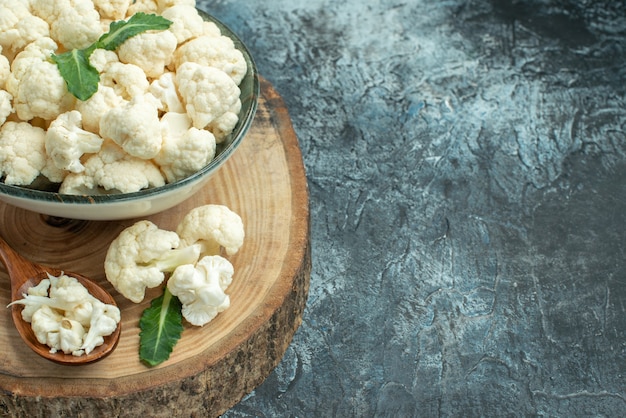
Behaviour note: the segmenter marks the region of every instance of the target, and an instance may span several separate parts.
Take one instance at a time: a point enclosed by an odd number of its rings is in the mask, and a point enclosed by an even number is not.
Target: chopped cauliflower
[[[104,19],[120,20],[124,19],[129,8],[134,2],[134,0],[93,0],[94,6],[99,12],[101,17]]]
[[[51,123],[46,133],[45,142],[46,151],[56,167],[61,170],[66,170],[75,173],[80,173],[85,169],[80,160],[84,154],[89,154],[98,152],[102,144],[103,140],[100,136],[82,129],[82,117],[80,112],[74,110],[60,115]]]
[[[182,246],[178,235],[174,232],[160,229],[150,221],[142,220],[125,229],[112,241],[107,252],[104,264],[106,278],[122,295],[133,302],[138,303],[144,299],[146,288],[152,288],[160,285],[165,279],[164,272],[173,272],[179,265],[193,264],[198,260],[200,253],[200,246]]]
[[[50,36],[57,41],[67,49],[79,48],[78,49],[87,47],[99,39],[103,32],[100,23],[100,16],[91,0],[30,0],[33,14],[46,21],[50,26]]]
[[[57,66],[49,60],[49,56],[56,50],[56,44],[51,38],[39,38],[38,40],[30,44],[16,56],[11,66],[12,71],[6,82],[6,90],[13,96],[15,109],[18,117],[25,122],[37,117],[47,120],[53,120],[60,114],[73,109],[76,99],[68,92],[65,82],[60,73]]]
[[[180,4],[168,8],[163,11],[161,15],[165,18],[173,22],[169,29],[175,36],[179,45],[191,39],[202,35],[204,30],[204,20],[199,14],[196,8],[191,5]]]
[[[162,144],[162,137],[158,112],[160,102],[155,97],[149,94],[135,96],[130,102],[122,106],[112,108],[103,115],[100,121],[100,134],[103,138],[112,140],[120,146],[131,156],[147,160],[155,157],[160,151]]]
[[[184,245],[202,244],[202,255],[219,255],[222,247],[228,255],[232,255],[236,253],[243,244],[245,234],[242,220],[240,216],[225,205],[207,204],[193,209],[187,213],[177,227],[176,232],[180,237]]]
[[[190,62],[206,66],[214,67],[223,71],[231,77],[236,85],[239,85],[247,72],[247,64],[241,51],[235,47],[234,43],[229,37],[223,36],[213,36],[203,35],[190,40],[179,47],[175,52],[173,62],[177,69],[185,63]]]
[[[173,273],[167,283],[167,287],[172,295],[177,296],[182,305],[182,315],[191,325],[202,326],[214,319],[216,315],[230,306],[230,297],[224,292],[232,281],[234,269],[231,263],[226,259],[220,256],[204,256],[195,266],[190,264],[180,266]]]
[[[240,99],[240,89],[228,75],[219,69],[202,65],[192,62],[186,62],[177,68],[176,77],[176,82],[186,110],[193,122],[194,127],[202,129],[236,107]]]
[[[168,112],[161,119],[163,134],[163,144],[161,150],[154,159],[165,175],[168,182],[174,182],[190,175],[204,167],[214,158],[216,147],[215,137],[208,131],[195,128],[191,126],[191,121],[187,115],[183,113]]]
[[[159,109],[165,112],[185,113],[185,110],[177,91],[175,81],[175,74],[171,72],[166,72],[157,79],[152,82],[148,91],[162,103]]]
[[[138,95],[141,95],[147,92],[150,84],[144,71],[139,67],[133,64],[127,64],[119,62],[110,62],[101,74],[101,84],[107,86],[112,87],[119,96],[128,101]]]
[[[3,55],[0,55],[0,89],[5,89],[7,79],[8,79],[11,70],[10,65],[8,58]],[[3,51],[2,46],[0,46],[0,53]]]
[[[46,164],[46,157],[44,145],[45,137],[45,132],[42,128],[36,127],[26,122],[18,122],[8,121],[0,129],[0,175],[5,176],[4,183],[11,185],[29,185],[36,179]]]
[[[105,141],[99,152],[88,157],[84,163],[85,170],[80,173],[70,173],[66,176],[61,184],[59,192],[63,194],[92,194],[115,193],[129,193],[152,187],[158,187],[164,185],[165,181],[158,167],[150,160],[146,160],[131,156],[112,141]]]
[[[100,121],[105,114],[110,110],[114,108],[123,106],[126,102],[123,98],[116,93],[113,87],[102,85],[100,85],[97,92],[86,101],[77,101],[76,109],[81,113],[83,129],[94,133],[99,134],[100,130]]]
[[[7,91],[0,89],[0,128],[7,119],[14,111],[12,104],[12,96]]]
[[[36,286],[29,288],[23,298],[12,302],[9,306],[19,304],[25,306],[21,313],[23,319],[30,323],[37,340],[42,344],[48,345],[52,353],[59,351],[77,356],[88,354],[104,342],[104,337],[111,335],[117,328],[122,316],[119,309],[116,305],[106,304],[90,294],[87,290],[76,278],[62,274],[58,277],[50,275]]]
[[[177,45],[176,35],[166,29],[165,31],[148,31],[132,37],[123,43],[118,49],[118,55],[121,62],[128,64],[133,64],[141,68],[147,77],[152,78],[156,78],[165,72],[165,68],[170,62]]]

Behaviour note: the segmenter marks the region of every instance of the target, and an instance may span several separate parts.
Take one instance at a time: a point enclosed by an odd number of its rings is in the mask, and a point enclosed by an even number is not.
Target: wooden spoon
[[[37,264],[26,259],[14,250],[0,237],[0,260],[5,266],[11,282],[11,301],[22,299],[29,288],[37,285],[44,279],[48,278],[48,273],[57,277],[63,274],[76,278],[89,292],[93,296],[106,304],[116,305],[115,300],[107,291],[96,283],[79,274]],[[50,347],[39,342],[34,334],[31,325],[23,319],[21,313],[23,306],[15,303],[12,307],[12,318],[18,332],[26,344],[37,354],[56,363],[67,365],[80,365],[94,362],[102,359],[111,353],[115,348],[119,340],[121,329],[120,323],[114,333],[104,338],[104,343],[96,347],[90,353],[77,356],[66,354],[61,351],[54,353],[50,353]]]

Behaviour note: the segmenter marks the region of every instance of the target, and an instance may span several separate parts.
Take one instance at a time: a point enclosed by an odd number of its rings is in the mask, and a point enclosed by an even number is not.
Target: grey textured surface
[[[198,2],[199,6],[229,25],[251,49],[261,72],[285,99],[303,152],[311,196],[313,271],[304,321],[278,369],[259,387],[224,416],[228,417],[417,416],[622,416],[626,410],[626,30],[626,2],[610,0],[447,1],[303,0],[254,2],[227,0]]]

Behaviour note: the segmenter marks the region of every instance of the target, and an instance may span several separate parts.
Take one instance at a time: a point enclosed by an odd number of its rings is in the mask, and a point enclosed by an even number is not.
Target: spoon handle
[[[8,275],[11,281],[11,288],[12,300],[21,299],[23,291],[22,289],[24,284],[30,281],[35,282],[37,278],[47,271],[47,270],[31,262],[18,253],[0,236],[0,260],[5,267]]]

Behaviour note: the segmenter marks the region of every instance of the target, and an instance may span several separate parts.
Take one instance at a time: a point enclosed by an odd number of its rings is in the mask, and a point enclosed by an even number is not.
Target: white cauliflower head
[[[82,117],[80,111],[74,110],[59,115],[50,125],[46,132],[45,141],[46,152],[58,169],[78,173],[84,171],[84,167],[81,162],[81,157],[85,154],[89,154],[98,152],[103,142],[101,137],[91,132],[86,131],[82,129]]]
[[[120,96],[125,100],[130,100],[139,95],[142,95],[148,91],[150,84],[143,69],[133,64],[127,64],[117,61],[113,61],[106,64],[102,70],[100,84],[113,88],[118,96]]]
[[[2,126],[7,119],[14,111],[12,104],[12,95],[4,90],[0,89],[0,126]]]
[[[155,157],[161,149],[162,143],[162,137],[160,125],[158,108],[161,104],[155,97],[149,94],[136,96],[124,106],[111,108],[100,120],[100,134],[103,138],[110,139],[123,148],[129,155],[143,159],[150,159]]]
[[[7,121],[0,129],[0,174],[5,176],[4,183],[12,185],[29,185],[37,178],[46,164],[46,158],[44,142],[45,140],[45,132],[42,128],[36,127],[26,122],[19,122]]]
[[[216,68],[202,65],[191,62],[186,62],[177,68],[176,77],[178,88],[187,112],[192,119],[194,127],[202,129],[236,107],[240,99],[240,89],[226,73]]]
[[[175,36],[179,45],[192,38],[203,35],[204,20],[199,14],[195,6],[191,5],[179,4],[166,9],[160,14],[165,18],[173,22],[169,29]]]
[[[134,0],[93,0],[94,6],[99,12],[102,18],[106,19],[117,20],[121,20],[125,17],[128,10],[132,3],[134,3]]]
[[[51,38],[40,38],[28,46],[16,56],[11,66],[12,71],[6,82],[6,90],[13,96],[16,113],[21,120],[27,121],[37,117],[47,120],[53,120],[60,114],[73,109],[75,102],[75,98],[67,89],[65,81],[61,75],[56,64],[52,63],[49,59],[50,55],[56,50],[56,44]]]
[[[83,129],[98,134],[100,130],[100,121],[105,114],[111,109],[124,106],[127,102],[120,96],[116,93],[113,87],[103,85],[99,85],[98,89],[87,101],[77,101],[76,109],[81,113]]]
[[[100,16],[91,0],[30,0],[33,14],[45,20],[50,26],[50,33],[52,38],[56,39],[67,49],[79,48],[84,48],[90,45],[99,39],[103,32],[100,23]]]
[[[10,66],[9,60],[8,59],[5,55],[1,54],[0,54],[0,89],[5,89],[7,80],[11,71]],[[0,45],[0,53],[2,53],[3,49]]]
[[[104,141],[100,151],[95,154],[90,155],[84,163],[85,170],[80,173],[69,173],[64,179],[58,192],[66,194],[103,194],[102,188],[107,192],[129,193],[152,187],[158,187],[164,185],[165,181],[159,169],[152,160],[146,160],[131,156],[112,141]]]
[[[168,112],[185,113],[185,110],[178,93],[175,82],[175,74],[171,72],[164,72],[159,78],[154,80],[150,85],[149,92],[161,102],[159,109],[164,112]]]
[[[129,64],[133,64],[141,68],[148,77],[152,78],[156,78],[163,74],[166,66],[170,63],[173,53],[177,46],[177,41],[176,36],[171,32],[166,30],[164,31],[152,31],[144,32],[130,38],[120,45],[117,52],[121,62]]]
[[[228,255],[235,254],[243,244],[245,235],[243,223],[241,217],[225,205],[211,204],[197,207],[188,212],[177,227],[176,231],[184,245],[202,244],[202,254],[207,255],[218,255],[223,247]]]
[[[152,288],[160,285],[165,278],[164,272],[171,272],[181,265],[195,263],[199,257],[200,247],[195,245],[182,247],[178,235],[174,232],[160,229],[150,221],[142,220],[123,230],[113,241],[110,245],[106,255],[104,267],[107,280],[124,296],[135,303],[141,302],[144,298],[146,288]]]
[[[239,85],[247,72],[247,64],[242,52],[236,48],[231,38],[224,36],[217,36],[203,35],[190,40],[179,47],[175,52],[173,62],[177,68],[187,62],[193,62],[200,65],[214,67],[223,71],[231,77],[237,86]]]
[[[161,119],[163,134],[163,145],[159,153],[154,159],[165,175],[168,182],[174,182],[190,175],[207,165],[215,157],[216,143],[213,134],[206,130],[201,130],[191,126],[191,121],[187,115],[183,113],[168,112]]]
[[[179,299],[182,305],[182,315],[191,325],[202,326],[211,321],[218,314],[230,306],[230,297],[224,292],[232,281],[234,269],[231,263],[226,259],[220,256],[205,256],[195,265],[183,265],[177,268],[167,282],[168,290]]]

